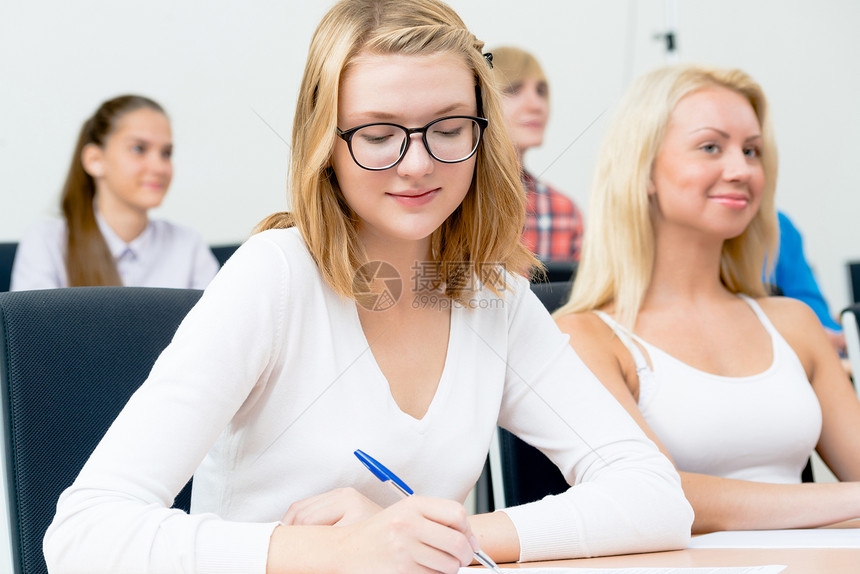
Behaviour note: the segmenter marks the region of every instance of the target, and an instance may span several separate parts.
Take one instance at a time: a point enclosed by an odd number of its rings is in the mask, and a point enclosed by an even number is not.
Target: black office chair
[[[857,382],[858,377],[860,377],[860,327],[857,326],[860,324],[860,303],[855,303],[842,311],[840,315],[841,324],[843,328],[845,339],[847,355],[851,369],[851,377],[855,388],[860,398],[860,386]]]
[[[514,506],[538,500],[549,494],[557,494],[564,491],[569,487],[561,472],[544,454],[506,430],[499,428],[494,443],[491,447],[488,465],[489,469],[489,482],[492,494],[492,506],[488,510]],[[568,279],[555,282],[531,283],[531,288],[550,312],[554,311],[567,301],[570,295],[571,283]]]
[[[11,278],[12,267],[18,244],[13,242],[14,243],[0,243],[0,292],[5,292],[9,290]]]
[[[851,293],[853,303],[860,303],[860,261],[850,261],[846,264],[847,266],[850,293]]]
[[[567,302],[570,296],[572,287],[572,283],[566,280],[565,281],[530,283],[530,287],[547,309],[551,313]]]
[[[545,268],[545,272],[540,270],[534,270],[531,277],[532,282],[555,282],[568,283],[571,287],[578,268],[578,262],[568,261],[543,261]]]
[[[237,250],[240,244],[225,244],[223,245],[210,246],[210,249],[222,267],[233,253]]]
[[[194,290],[123,287],[86,287],[76,288],[0,293],[0,381],[5,468],[13,560],[16,574],[47,573],[41,539],[54,515],[59,494],[70,484],[127,400],[145,379],[158,355],[171,339],[180,322],[203,292]],[[187,511],[190,505],[190,481],[173,505]]]

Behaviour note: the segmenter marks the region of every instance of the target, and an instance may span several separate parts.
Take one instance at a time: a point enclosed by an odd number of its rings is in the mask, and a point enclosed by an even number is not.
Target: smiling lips
[[[530,129],[543,129],[544,127],[543,122],[536,120],[527,121],[521,122],[520,126]]]
[[[723,195],[719,195],[711,196],[710,199],[728,207],[736,209],[743,209],[750,203],[750,199],[747,195],[741,194],[725,194]]]
[[[401,204],[406,206],[413,207],[421,206],[429,203],[440,189],[439,187],[425,191],[419,190],[412,190],[401,193],[394,193],[388,194]]]
[[[161,190],[166,188],[166,182],[160,181],[147,181],[142,184],[144,188],[156,190]]]

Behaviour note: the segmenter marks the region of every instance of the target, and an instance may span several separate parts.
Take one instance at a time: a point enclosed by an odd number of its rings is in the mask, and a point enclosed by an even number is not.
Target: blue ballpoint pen
[[[414,494],[413,490],[395,474],[382,464],[369,455],[360,450],[355,450],[354,454],[380,481],[389,484],[399,492],[402,496],[410,496]],[[480,549],[474,552],[474,556],[479,563],[497,573],[502,574],[502,572],[494,561]]]

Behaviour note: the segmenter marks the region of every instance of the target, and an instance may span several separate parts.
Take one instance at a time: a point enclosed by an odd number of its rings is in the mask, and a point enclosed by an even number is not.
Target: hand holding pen
[[[367,454],[360,450],[356,450],[354,454],[379,480],[390,485],[404,497],[412,496],[414,493],[411,488],[396,475],[383,465]],[[477,561],[487,568],[492,570],[498,574],[502,574],[500,569],[490,557],[478,548],[476,543],[472,542],[475,547],[473,555]]]

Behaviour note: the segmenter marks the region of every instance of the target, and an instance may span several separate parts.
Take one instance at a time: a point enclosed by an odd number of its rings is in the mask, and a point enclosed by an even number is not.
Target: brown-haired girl
[[[62,219],[45,221],[31,228],[20,241],[13,266],[11,290],[20,290],[83,286],[115,285],[190,288],[204,288],[219,269],[218,262],[199,234],[191,229],[149,217],[149,211],[162,203],[171,182],[173,145],[169,119],[161,106],[151,99],[136,95],[123,95],[104,102],[82,127],[62,193]]]

